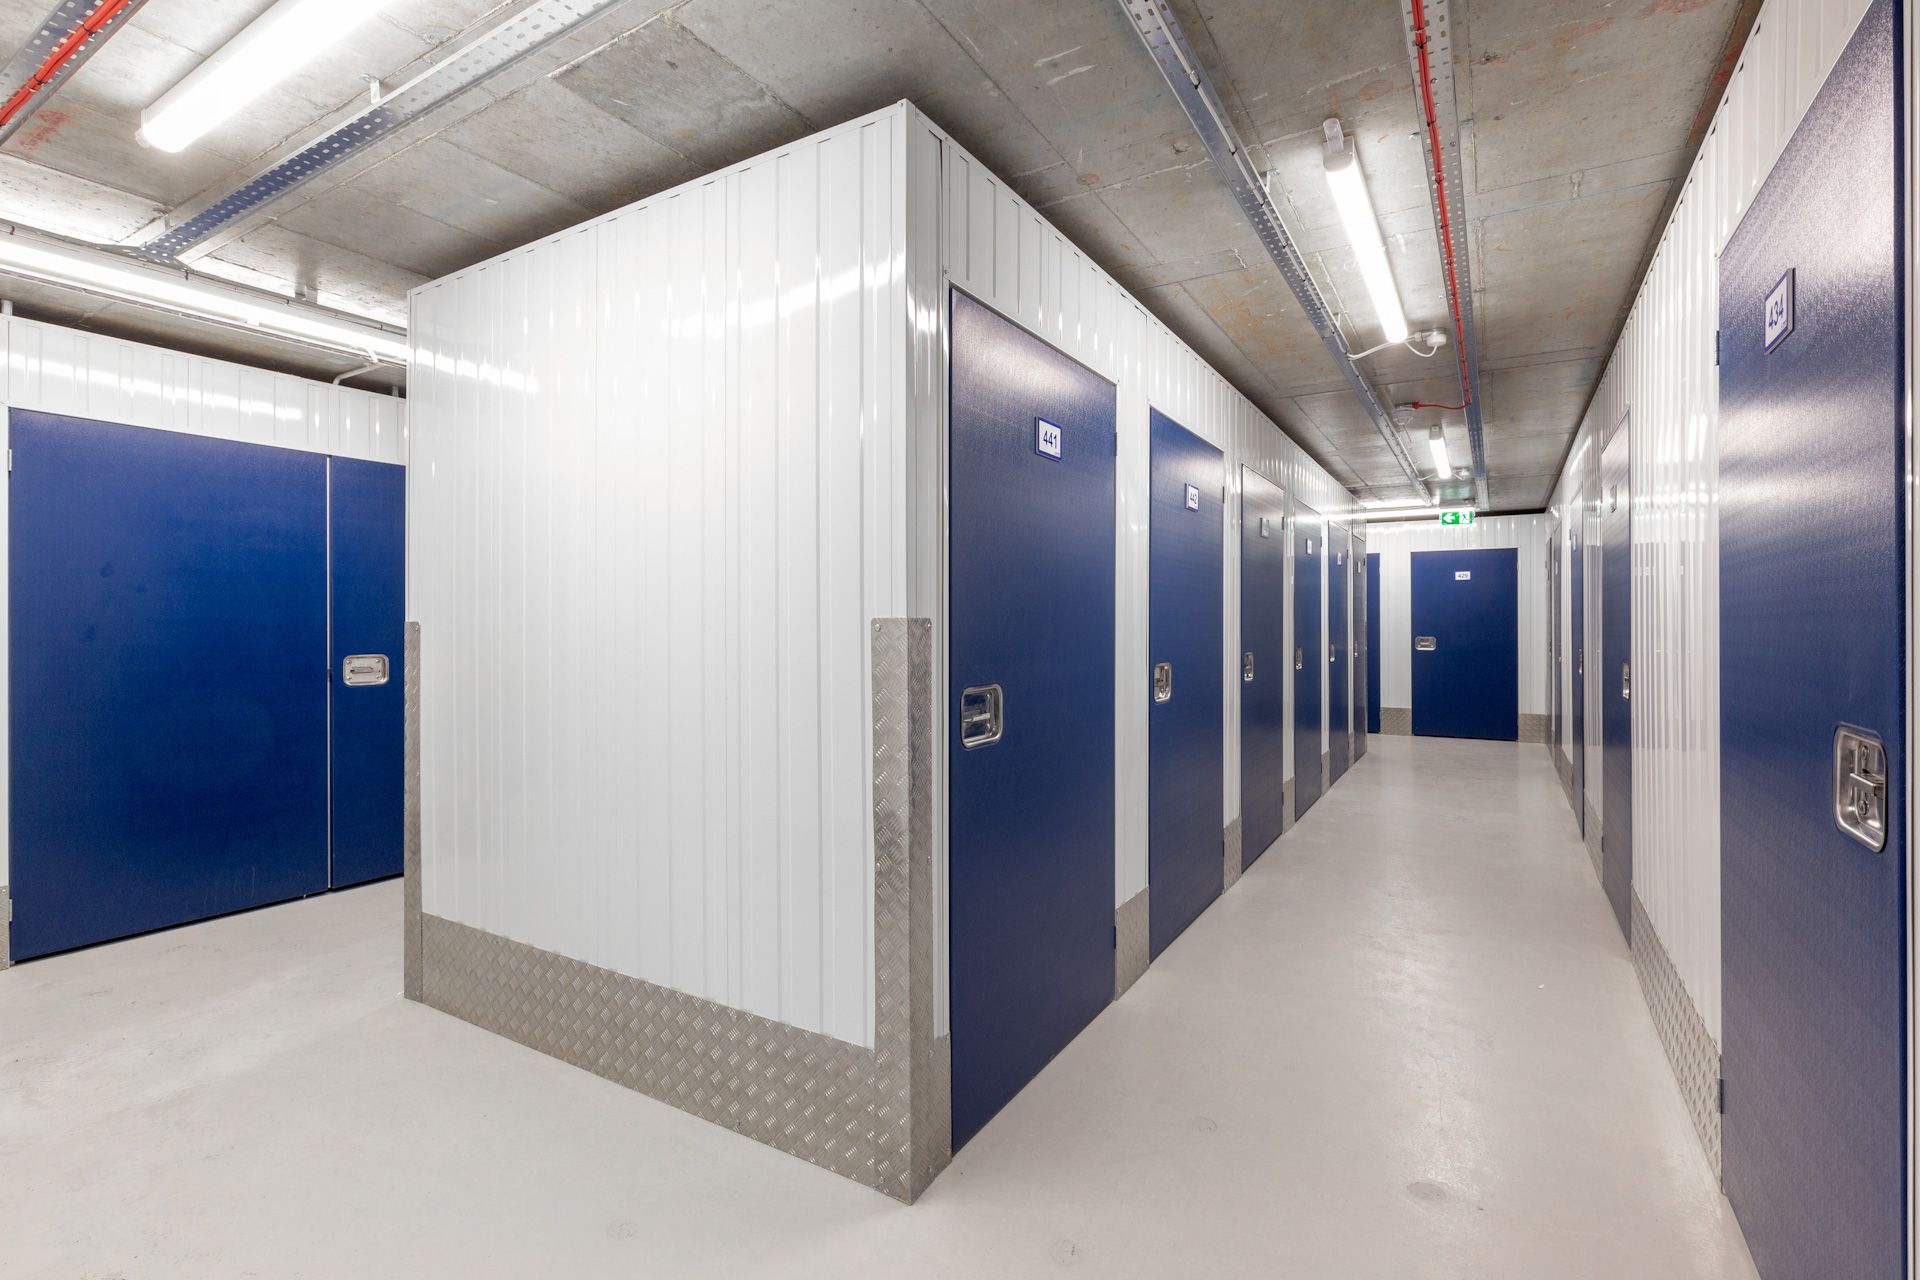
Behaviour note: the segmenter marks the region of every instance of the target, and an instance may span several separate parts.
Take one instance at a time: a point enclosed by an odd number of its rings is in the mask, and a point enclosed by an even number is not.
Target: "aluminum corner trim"
[[[1148,969],[1150,954],[1149,889],[1143,889],[1117,908],[1115,915],[1115,1000],[1123,996]]]
[[[423,1000],[421,855],[422,849],[421,768],[421,628],[419,622],[409,621],[405,630],[403,669],[404,691],[404,812],[403,858],[403,997],[417,1001]]]

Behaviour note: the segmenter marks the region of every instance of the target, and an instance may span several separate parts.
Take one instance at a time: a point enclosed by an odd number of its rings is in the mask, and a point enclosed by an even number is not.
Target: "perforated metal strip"
[[[1124,8],[1190,120],[1219,173],[1323,341],[1334,361],[1407,477],[1408,483],[1423,499],[1430,496],[1424,476],[1415,463],[1399,430],[1352,359],[1346,342],[1273,203],[1178,22],[1165,0],[1120,0]]]
[[[43,65],[50,54],[94,12],[104,0],[60,0],[35,32],[14,54],[0,74],[0,102],[10,101]],[[84,42],[75,52],[5,125],[0,125],[0,145],[10,139],[43,104],[57,93],[61,86],[140,9],[146,0],[133,0]]]
[[[277,200],[361,149],[410,123],[468,89],[543,48],[622,0],[540,0],[467,44],[328,133],[298,149],[141,248],[143,255],[169,261],[236,221]]]

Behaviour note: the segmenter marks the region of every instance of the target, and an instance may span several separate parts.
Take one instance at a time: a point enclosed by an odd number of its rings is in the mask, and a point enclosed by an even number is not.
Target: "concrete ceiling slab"
[[[412,285],[906,96],[1045,213],[1340,479],[1364,495],[1403,496],[1406,479],[1215,173],[1117,0],[625,0],[566,38],[201,245],[189,255],[200,270],[393,320]],[[1465,236],[1479,322],[1488,458],[1496,509],[1538,507],[1597,381],[1654,234],[1754,12],[1754,0],[1681,0],[1599,8],[1574,0],[1451,0],[1467,179]],[[147,151],[133,139],[140,110],[264,9],[270,0],[151,0],[0,155],[0,217],[101,242],[132,243],[210,203],[285,150],[361,108],[369,74],[394,84],[529,0],[400,0],[182,155]],[[1320,123],[1336,115],[1356,141],[1410,325],[1451,328],[1397,0],[1173,0],[1174,8],[1322,287],[1355,346],[1372,345],[1379,326],[1323,181]],[[6,282],[23,311],[131,334],[186,333],[204,350],[305,372],[331,368],[329,360],[214,327],[161,326],[93,300]],[[1428,361],[1396,347],[1362,364],[1388,402],[1458,401],[1451,347]],[[46,13],[47,0],[0,0],[0,44],[22,40]],[[1460,414],[1424,412],[1409,420],[1415,445],[1433,420],[1458,434]]]

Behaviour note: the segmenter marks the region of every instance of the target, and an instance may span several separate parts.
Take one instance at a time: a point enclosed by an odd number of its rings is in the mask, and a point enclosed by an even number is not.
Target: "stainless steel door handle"
[[[1304,667],[1303,651],[1300,647],[1296,647],[1294,657],[1294,668],[1301,671]]]
[[[1437,650],[1437,641],[1435,636],[1416,636],[1415,641],[1415,650],[1421,652],[1431,652]]]
[[[1170,701],[1172,694],[1172,666],[1170,662],[1160,662],[1153,669],[1153,699],[1155,703],[1164,703]]]
[[[1243,682],[1252,682],[1255,677],[1255,660],[1253,651],[1247,651],[1243,653],[1242,676]]]
[[[358,654],[345,657],[342,664],[342,683],[350,687],[378,686],[388,683],[390,676],[390,663],[386,654]]]
[[[972,750],[999,741],[1004,733],[1004,696],[1002,687],[997,684],[971,687],[962,692],[960,704],[960,729],[963,749]]]

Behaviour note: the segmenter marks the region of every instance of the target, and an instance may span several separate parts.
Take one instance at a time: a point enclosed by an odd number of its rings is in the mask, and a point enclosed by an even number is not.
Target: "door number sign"
[[[1469,581],[1471,578],[1471,571],[1467,570],[1461,570],[1454,573],[1454,579],[1457,581]]]
[[[1055,460],[1062,460],[1062,429],[1057,425],[1042,419],[1036,419],[1035,428],[1035,448],[1038,455]]]
[[[1764,342],[1766,351],[1771,352],[1790,335],[1794,327],[1794,298],[1795,270],[1790,267],[1766,298],[1764,314]]]
[[[1185,487],[1185,506],[1187,510],[1194,511],[1199,510],[1200,502],[1200,496],[1198,488],[1188,483]]]

